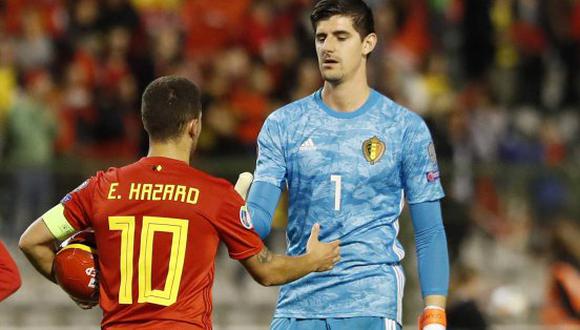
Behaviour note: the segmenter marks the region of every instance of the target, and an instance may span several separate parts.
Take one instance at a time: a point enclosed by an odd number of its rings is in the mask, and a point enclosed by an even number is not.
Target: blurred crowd
[[[70,154],[106,158],[113,156],[133,158],[143,151],[143,135],[139,125],[139,98],[144,86],[155,77],[168,74],[184,75],[199,83],[205,93],[205,134],[200,148],[203,154],[246,152],[253,149],[258,131],[265,117],[280,105],[312,93],[320,84],[308,15],[312,0],[190,0],[78,0],[7,0],[0,3],[0,121],[5,161],[44,163],[52,157]],[[409,0],[369,1],[374,10],[380,43],[371,57],[371,79],[373,87],[433,121],[441,157],[451,158],[454,150],[465,147],[469,157],[482,161],[530,162],[555,164],[580,157],[574,147],[578,141],[580,4],[573,0],[472,0]]]
[[[577,285],[557,284],[561,276],[547,269],[562,262],[577,282],[580,249],[573,239],[562,237],[579,228],[580,179],[574,169],[580,162],[580,0],[366,0],[374,10],[379,44],[369,58],[371,86],[423,116],[431,128],[446,181],[445,217],[454,272],[451,300],[457,316],[491,317],[495,323],[513,319],[517,321],[578,322],[580,299]],[[172,74],[186,76],[200,85],[204,93],[204,128],[199,147],[201,157],[229,155],[252,156],[257,135],[265,117],[279,106],[312,93],[321,86],[309,17],[312,0],[8,0],[0,2],[0,164],[14,175],[14,219],[31,219],[49,208],[54,184],[50,168],[56,159],[71,158],[104,160],[137,158],[145,152],[146,143],[139,116],[140,95],[147,84],[157,76]],[[556,301],[546,305],[546,287],[538,283],[557,283],[549,295]],[[562,304],[559,311],[545,309]]]

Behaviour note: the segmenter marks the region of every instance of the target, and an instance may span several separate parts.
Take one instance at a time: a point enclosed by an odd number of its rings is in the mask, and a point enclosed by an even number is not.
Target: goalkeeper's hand
[[[423,311],[422,315],[419,319],[419,330],[445,330],[447,325],[445,309],[441,307],[435,306],[427,306]]]
[[[253,176],[251,173],[247,172],[242,172],[244,173],[239,174],[239,176],[234,188],[243,199],[246,200],[248,192],[253,180]]]

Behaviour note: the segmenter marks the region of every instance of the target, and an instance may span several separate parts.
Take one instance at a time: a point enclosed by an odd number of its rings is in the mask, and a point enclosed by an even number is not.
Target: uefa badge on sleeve
[[[438,171],[430,171],[426,173],[426,177],[428,182],[431,183],[438,181],[440,178],[440,172]]]
[[[60,202],[61,204],[65,204],[66,203],[72,199],[72,197],[71,193],[68,193],[67,195],[62,198]]]
[[[248,229],[252,229],[253,228],[253,224],[251,219],[249,209],[248,211],[247,205],[243,205],[240,209],[240,213],[239,211],[240,217],[240,221],[244,228]]]

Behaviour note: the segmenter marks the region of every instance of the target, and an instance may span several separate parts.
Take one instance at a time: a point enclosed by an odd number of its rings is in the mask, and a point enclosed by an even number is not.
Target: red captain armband
[[[445,330],[447,325],[445,309],[437,306],[426,306],[419,320],[419,330]]]

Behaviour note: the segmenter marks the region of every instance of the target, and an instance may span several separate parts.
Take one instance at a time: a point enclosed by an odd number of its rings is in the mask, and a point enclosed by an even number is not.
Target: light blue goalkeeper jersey
[[[274,317],[311,318],[354,317],[369,316],[386,317],[401,323],[403,290],[405,279],[400,263],[404,256],[403,248],[397,239],[399,228],[398,220],[406,198],[409,204],[437,200],[445,196],[439,181],[438,166],[431,137],[427,126],[419,116],[373,90],[364,105],[354,112],[342,113],[332,110],[323,103],[320,90],[309,96],[292,103],[272,113],[265,122],[258,139],[258,157],[254,180],[270,183],[289,190],[289,218],[287,230],[288,255],[298,255],[304,253],[312,224],[321,223],[320,239],[325,242],[341,239],[341,261],[330,272],[314,273],[282,287]]]

